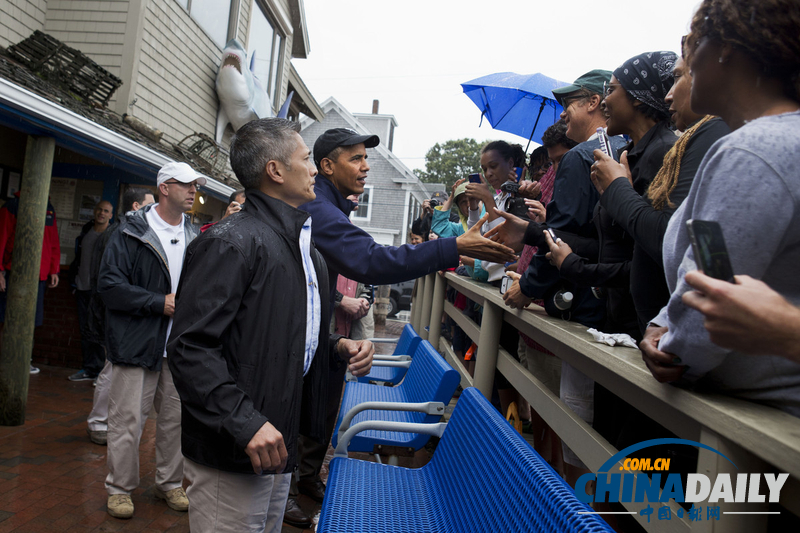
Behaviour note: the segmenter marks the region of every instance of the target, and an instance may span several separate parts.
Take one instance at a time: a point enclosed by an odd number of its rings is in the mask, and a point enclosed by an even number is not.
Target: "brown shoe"
[[[166,492],[164,492],[157,487],[154,487],[153,492],[157,498],[165,500],[168,506],[172,509],[178,511],[188,511],[189,505],[189,501],[183,488],[179,487]]]
[[[287,524],[294,527],[302,529],[309,529],[312,525],[312,518],[305,513],[294,498],[289,497],[286,504],[285,512],[283,521]]]
[[[319,503],[323,502],[325,491],[325,485],[318,477],[311,479],[302,479],[298,481],[297,486],[299,492],[309,497]]]
[[[126,494],[115,494],[108,497],[107,508],[108,514],[115,518],[128,519],[132,517],[134,513],[134,506],[130,495]]]

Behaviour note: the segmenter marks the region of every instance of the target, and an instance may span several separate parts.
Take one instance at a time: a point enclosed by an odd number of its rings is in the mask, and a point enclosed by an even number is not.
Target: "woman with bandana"
[[[669,299],[670,293],[663,275],[662,248],[663,239],[669,219],[688,194],[697,169],[705,154],[718,139],[731,131],[720,118],[696,113],[691,108],[690,101],[692,78],[685,60],[679,57],[673,68],[674,84],[667,94],[665,101],[677,129],[684,132],[668,153],[645,195],[634,189],[626,178],[628,169],[609,158],[597,154],[598,164],[593,168],[592,179],[603,192],[600,203],[611,215],[636,241],[631,266],[631,292],[638,316],[639,330],[643,333],[651,319],[656,316]]]
[[[673,83],[673,66],[677,57],[673,52],[649,52],[632,57],[614,71],[610,83],[606,84],[603,104],[607,118],[607,131],[609,136],[624,134],[632,139],[621,151],[619,158],[628,171],[628,180],[639,196],[643,196],[660,168],[665,155],[677,139],[670,127],[669,105],[664,100]],[[561,241],[556,243],[546,236],[551,249],[549,256],[552,263],[559,268],[561,276],[581,286],[596,287],[595,292],[604,294],[607,299],[607,319],[603,329],[607,333],[627,333],[636,338],[641,338],[636,311],[630,290],[631,268],[635,245],[634,239],[611,215],[601,202],[595,210],[594,220],[600,240],[598,263],[593,264],[573,253],[569,246]],[[595,185],[602,196],[604,191],[595,180]]]

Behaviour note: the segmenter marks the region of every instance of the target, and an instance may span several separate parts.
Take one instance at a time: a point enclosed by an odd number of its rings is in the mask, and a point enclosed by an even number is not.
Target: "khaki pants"
[[[90,431],[107,431],[108,427],[108,406],[109,392],[111,381],[111,375],[113,366],[111,362],[107,360],[101,372],[97,375],[93,399],[93,407],[87,419],[88,427]]]
[[[105,482],[108,495],[129,494],[139,486],[139,445],[144,424],[153,406],[158,415],[156,423],[156,487],[165,492],[182,486],[183,474],[183,458],[181,454],[181,411],[180,400],[165,358],[160,372],[149,371],[143,368],[115,364],[112,369],[108,405],[107,461],[109,472]]]
[[[350,339],[355,340],[360,340],[373,338],[375,329],[374,322],[373,305],[369,309],[368,313],[362,318],[357,320],[353,320],[351,326]]]
[[[185,461],[187,479],[190,484],[188,488],[190,530],[194,533],[226,533],[253,532],[280,533],[289,489],[290,474],[264,475],[244,474],[227,472],[204,466],[187,459]]]

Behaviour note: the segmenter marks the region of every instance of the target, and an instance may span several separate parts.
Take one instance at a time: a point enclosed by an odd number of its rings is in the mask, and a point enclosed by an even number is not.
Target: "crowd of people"
[[[540,303],[550,315],[614,334],[627,334],[639,344],[644,361],[655,379],[700,391],[709,390],[767,404],[800,417],[800,369],[794,344],[800,295],[791,267],[797,261],[798,163],[792,146],[797,146],[800,99],[800,46],[790,36],[800,25],[800,8],[796,3],[776,1],[757,5],[745,2],[706,0],[696,12],[679,54],[662,50],[636,54],[612,71],[594,69],[552,93],[563,107],[561,120],[543,134],[549,169],[532,152],[525,169],[532,181],[521,182],[516,196],[524,198],[528,213],[515,213],[501,183],[516,181],[513,168],[522,166],[518,147],[499,140],[486,145],[481,153],[482,184],[456,182],[451,200],[438,210],[458,205],[464,231],[474,225],[483,208],[490,214],[481,232],[520,253],[518,262],[503,267],[513,283],[503,296],[511,309]],[[607,390],[522,335],[516,350],[504,343],[505,331],[500,343],[588,423],[619,448],[649,438],[671,436]],[[699,271],[687,226],[689,220],[718,222],[722,227],[735,280],[716,280]],[[535,440],[546,458],[559,467],[561,459],[552,449],[552,432],[523,403],[522,418],[531,417]],[[496,266],[466,258],[457,273],[500,286]],[[568,448],[563,447],[563,473],[570,483],[587,468]],[[460,331],[445,326],[457,355],[465,354]],[[434,211],[433,227],[461,229]],[[456,305],[479,320],[480,310],[464,302]],[[605,155],[600,144],[607,134],[613,153]],[[504,379],[496,386],[504,410]]]
[[[322,502],[326,489],[319,474],[334,427],[346,370],[359,377],[370,372],[374,350],[371,341],[372,285],[388,285],[446,269],[504,289],[504,302],[512,309],[538,304],[554,317],[635,339],[655,380],[762,402],[800,417],[800,285],[792,273],[800,255],[800,158],[793,148],[800,145],[800,4],[788,1],[703,0],[679,51],[639,52],[612,71],[597,67],[553,92],[564,111],[530,156],[518,145],[496,140],[485,145],[476,164],[482,171],[454,182],[450,192],[423,204],[424,216],[412,224],[406,246],[381,246],[349,220],[370,172],[368,153],[381,139],[340,127],[323,132],[310,150],[299,134],[299,124],[282,119],[258,119],[239,128],[230,144],[230,164],[244,190],[234,192],[222,221],[196,229],[186,215],[205,179],[184,163],[168,163],[157,174],[158,199],[147,189],[132,187],[124,193],[121,217],[111,225],[111,205],[101,201],[79,236],[70,280],[76,290],[84,355],[83,368],[69,379],[97,381],[88,430],[91,441],[108,446],[108,513],[123,519],[135,515],[131,494],[139,483],[139,443],[149,411],[156,410],[156,495],[174,510],[188,511],[192,531],[279,531],[283,521],[305,528],[313,523],[296,502],[300,493]],[[625,402],[505,323],[499,343],[588,423],[618,447],[666,433]],[[587,468],[498,372],[495,382],[503,414],[513,401],[533,433],[536,448],[572,484]],[[715,280],[699,270],[686,224],[691,220],[715,221],[722,225],[735,280]],[[447,318],[442,327],[456,354],[474,369],[475,342]],[[54,250],[43,253],[39,289],[57,284],[57,241],[44,230]],[[3,231],[0,294],[6,291],[10,261],[8,232]],[[480,322],[481,307],[451,290],[453,305]],[[14,221],[14,200],[0,214],[5,228]]]

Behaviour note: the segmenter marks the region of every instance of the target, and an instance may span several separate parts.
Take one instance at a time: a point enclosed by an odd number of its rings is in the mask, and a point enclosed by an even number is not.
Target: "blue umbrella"
[[[528,146],[534,137],[540,142],[544,131],[558,120],[563,108],[554,98],[552,89],[570,85],[541,74],[523,75],[510,72],[503,72],[485,76],[461,84],[464,92],[478,107],[482,112],[481,121],[485,116],[493,128],[515,134],[528,139]]]

